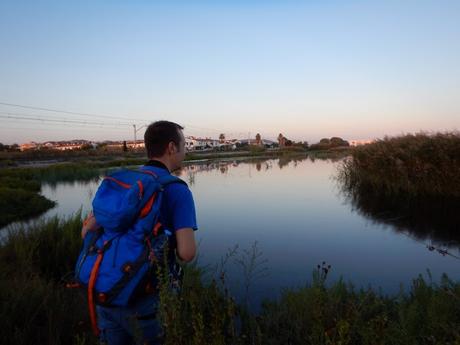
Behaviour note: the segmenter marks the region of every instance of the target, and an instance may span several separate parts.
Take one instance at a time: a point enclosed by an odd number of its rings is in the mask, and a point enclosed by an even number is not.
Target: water
[[[460,278],[460,260],[427,249],[426,245],[433,242],[438,247],[447,248],[450,253],[460,257],[459,244],[445,246],[435,239],[417,238],[408,231],[396,231],[397,227],[360,215],[341,194],[334,178],[338,162],[306,159],[290,161],[284,158],[249,162],[233,161],[194,164],[184,168],[179,174],[190,186],[195,199],[199,230],[195,233],[199,244],[199,262],[203,265],[217,265],[227,251],[235,245],[239,245],[237,255],[229,260],[227,281],[239,299],[245,296],[245,287],[241,266],[233,259],[240,258],[257,242],[257,247],[264,255],[258,259],[258,269],[263,269],[263,274],[257,275],[251,282],[249,294],[252,305],[256,305],[264,298],[277,298],[282,287],[295,287],[305,285],[311,278],[311,272],[316,266],[324,261],[333,267],[327,280],[334,281],[341,277],[359,287],[371,286],[389,294],[398,293],[402,284],[407,288],[416,276],[430,271],[436,282],[444,271],[455,281]],[[41,217],[45,218],[54,215],[70,215],[81,207],[84,213],[89,211],[91,202],[98,185],[98,181],[87,183],[64,183],[53,186],[43,186],[41,193],[50,199],[58,201],[58,205]]]

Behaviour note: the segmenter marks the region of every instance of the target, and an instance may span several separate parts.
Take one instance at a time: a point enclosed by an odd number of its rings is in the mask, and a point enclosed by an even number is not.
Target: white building
[[[186,138],[185,136],[186,144],[186,148],[188,151],[192,151],[205,150],[210,149],[217,148],[225,144],[220,143],[220,141],[216,139],[206,138],[200,138],[192,136],[187,136]]]
[[[34,150],[39,148],[39,145],[37,143],[33,142],[28,142],[30,143],[25,143],[20,145],[20,150],[23,151],[30,150]]]
[[[145,144],[143,140],[136,140],[136,142],[132,141],[127,141],[127,147],[132,148],[144,148],[145,146]]]
[[[372,139],[359,139],[355,140],[350,140],[349,142],[350,146],[354,146],[352,147],[368,144],[372,143],[376,140]]]

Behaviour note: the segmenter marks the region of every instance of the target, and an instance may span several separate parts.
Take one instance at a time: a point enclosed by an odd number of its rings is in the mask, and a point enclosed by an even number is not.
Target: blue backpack
[[[96,322],[95,304],[107,306],[127,306],[138,293],[152,292],[156,289],[158,282],[156,275],[158,265],[165,262],[165,248],[168,242],[168,237],[159,220],[159,214],[164,187],[171,183],[186,183],[176,177],[169,175],[159,177],[150,170],[141,169],[139,170],[122,170],[104,178],[96,193],[92,203],[94,216],[100,228],[96,231],[88,231],[85,236],[82,250],[78,258],[75,271],[76,282],[88,288],[88,301],[94,332],[98,334]]]

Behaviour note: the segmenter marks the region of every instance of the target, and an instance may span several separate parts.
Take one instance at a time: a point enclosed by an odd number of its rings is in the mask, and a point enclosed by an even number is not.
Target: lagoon
[[[188,164],[177,174],[189,184],[195,199],[199,229],[196,234],[199,244],[199,265],[204,266],[209,265],[210,271],[232,247],[238,245],[237,253],[228,262],[226,280],[235,295],[240,299],[246,296],[242,267],[234,260],[245,257],[244,251],[249,250],[256,242],[258,250],[263,255],[257,259],[257,270],[260,274],[253,274],[248,295],[251,305],[256,305],[265,298],[277,298],[282,288],[303,286],[311,279],[311,271],[324,261],[332,266],[327,280],[335,281],[341,277],[358,288],[371,286],[389,294],[396,294],[401,288],[401,284],[407,288],[418,274],[427,275],[428,269],[436,283],[441,274],[446,273],[454,280],[459,280],[460,274],[460,244],[454,239],[440,239],[435,236],[419,235],[411,229],[401,229],[389,222],[382,222],[382,217],[373,218],[362,214],[342,193],[335,178],[340,160],[303,158],[282,158],[276,159],[210,161]],[[68,216],[82,208],[83,213],[88,212],[99,181],[87,182],[68,182],[42,186],[42,194],[49,199],[58,201],[58,205],[39,218],[43,219],[54,215]],[[430,247],[447,250],[450,255],[444,255]]]

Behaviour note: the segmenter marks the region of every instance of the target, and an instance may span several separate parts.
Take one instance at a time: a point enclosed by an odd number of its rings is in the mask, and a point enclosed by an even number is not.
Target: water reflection
[[[195,176],[204,172],[219,171],[221,174],[226,175],[234,168],[238,168],[242,163],[246,166],[253,167],[258,172],[267,171],[276,166],[281,170],[282,169],[289,166],[295,168],[298,164],[300,162],[308,160],[313,163],[317,160],[328,162],[336,162],[343,158],[334,156],[322,155],[318,156],[314,155],[301,155],[297,156],[284,156],[277,158],[269,158],[265,157],[259,158],[247,158],[213,161],[214,160],[193,162],[186,162],[182,168],[175,172],[175,175],[184,179],[192,187],[195,183]]]
[[[380,195],[376,195],[372,190],[362,187],[350,187],[338,177],[337,181],[343,197],[352,207],[352,209],[362,216],[376,223],[390,225],[397,232],[401,232],[409,235],[417,240],[429,240],[436,244],[451,247],[460,247],[460,200],[455,198],[431,197],[421,197],[417,198],[405,196],[396,197]]]

